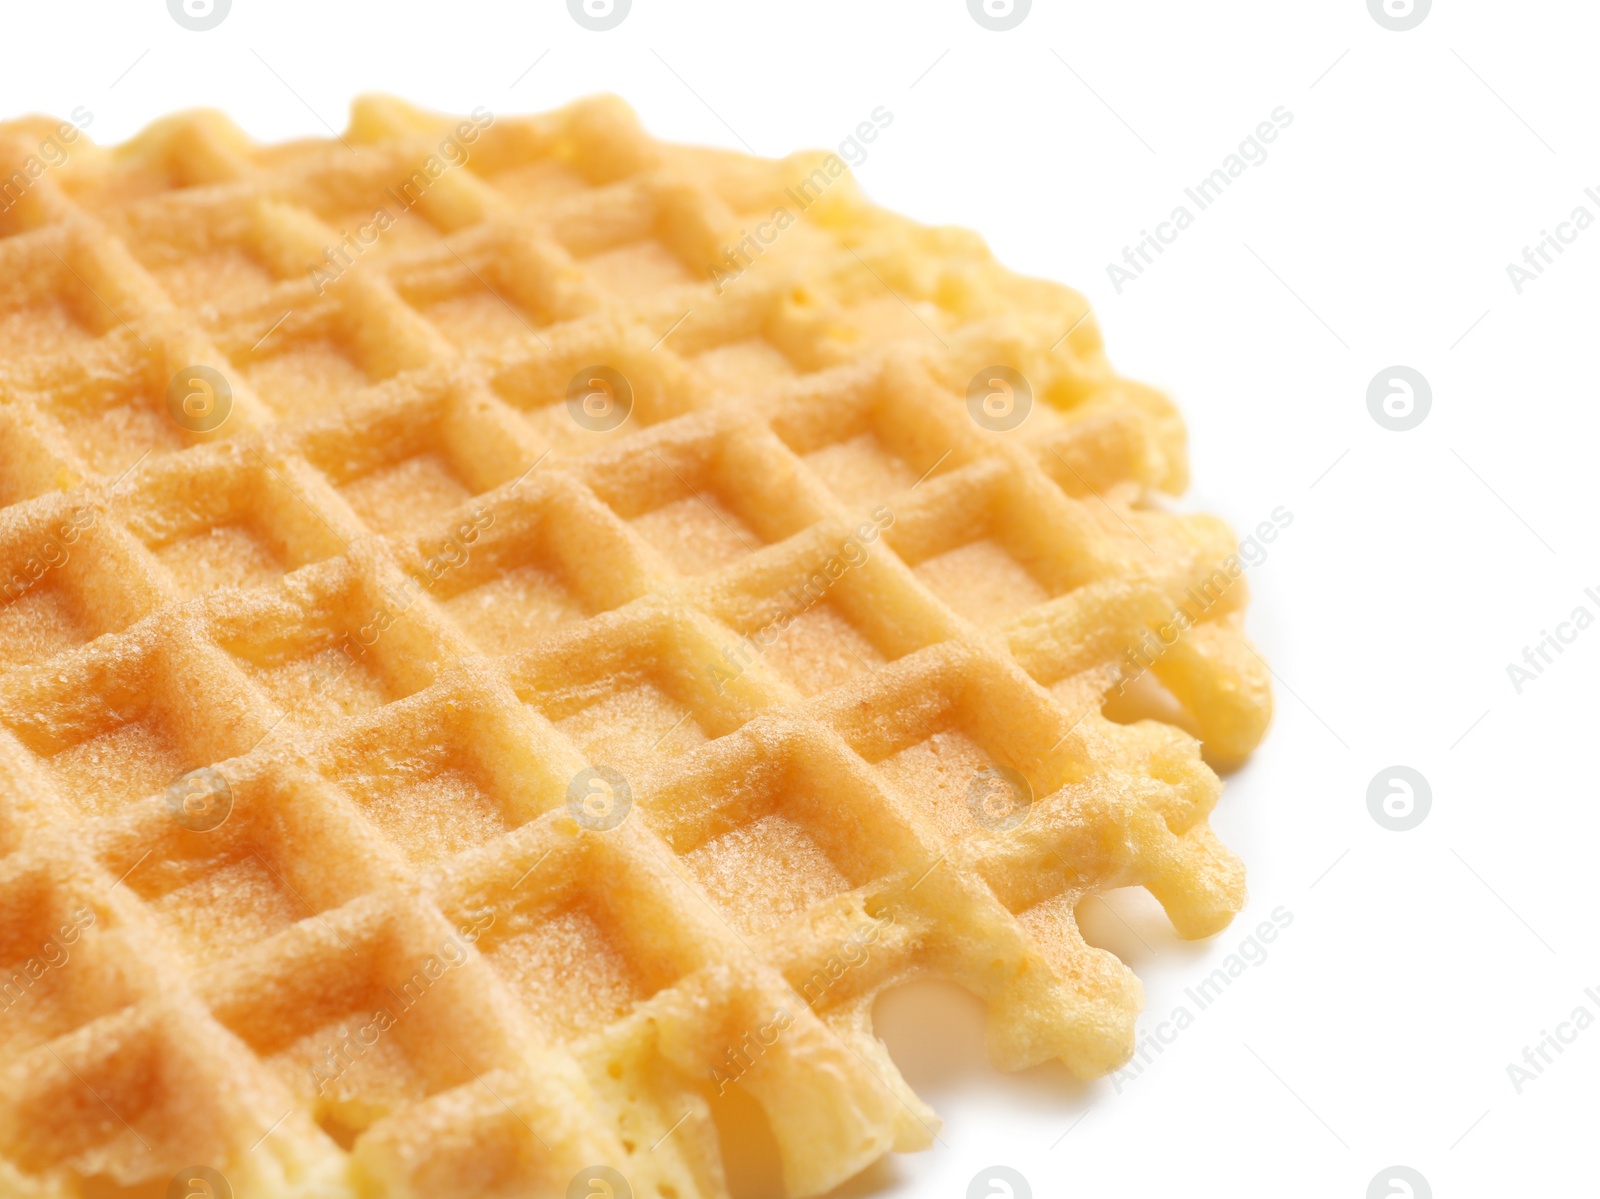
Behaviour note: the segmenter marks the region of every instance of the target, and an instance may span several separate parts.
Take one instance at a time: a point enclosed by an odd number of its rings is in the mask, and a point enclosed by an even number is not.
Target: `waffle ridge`
[[[653,141],[619,100],[598,97],[543,116],[446,118],[373,96],[337,139],[261,147],[214,112],[169,117],[119,148],[74,140],[60,165],[24,170],[55,122],[0,124],[0,229],[0,1164],[0,1196],[160,1195],[177,1171],[218,1169],[239,1197],[566,1195],[573,1177],[604,1164],[647,1199],[724,1197],[729,1130],[766,1124],[790,1195],[825,1193],[886,1153],[928,1147],[940,1127],[873,1032],[872,1004],[885,988],[919,976],[952,979],[987,1003],[989,1056],[1007,1070],[1055,1059],[1092,1078],[1127,1061],[1143,991],[1122,961],[1085,941],[1074,912],[1088,896],[1145,886],[1186,938],[1214,934],[1244,905],[1243,868],[1208,826],[1224,769],[1250,754],[1271,714],[1267,670],[1242,633],[1245,593],[1227,528],[1150,500],[1187,484],[1183,426],[1165,396],[1113,373],[1082,296],[1002,269],[972,233],[921,227],[872,206],[818,153],[771,161]],[[1030,381],[1030,419],[1003,433],[974,422],[967,383],[997,362]],[[230,391],[220,427],[176,418],[169,383],[197,364],[220,371]],[[1181,612],[1185,631],[1149,661],[1175,711],[1120,695],[1134,650]],[[613,429],[583,406],[599,367],[620,375],[628,419]],[[1014,802],[996,815],[979,780]]]

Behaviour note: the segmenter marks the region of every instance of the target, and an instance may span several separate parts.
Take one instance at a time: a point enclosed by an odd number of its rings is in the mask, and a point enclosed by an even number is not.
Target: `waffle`
[[[823,1193],[890,1151],[927,1147],[939,1126],[872,1032],[875,997],[919,976],[954,980],[987,1004],[989,1055],[1008,1071],[1053,1059],[1090,1078],[1128,1059],[1142,993],[1134,974],[1079,932],[1077,905],[1117,887],[1147,887],[1186,938],[1215,933],[1244,903],[1243,869],[1207,826],[1223,769],[1250,753],[1269,717],[1267,673],[1240,631],[1245,593],[1228,529],[1152,498],[1185,486],[1184,430],[1163,395],[1113,374],[1082,296],[1004,271],[972,233],[920,227],[865,203],[837,157],[811,152],[775,162],[652,141],[620,101],[596,98],[541,117],[445,119],[379,97],[359,101],[343,137],[262,147],[212,112],[175,116],[110,150],[51,120],[0,125],[0,132],[0,858],[0,1194],[27,1196],[222,1193],[244,1196],[726,1195],[723,1145],[767,1143],[791,1195]]]

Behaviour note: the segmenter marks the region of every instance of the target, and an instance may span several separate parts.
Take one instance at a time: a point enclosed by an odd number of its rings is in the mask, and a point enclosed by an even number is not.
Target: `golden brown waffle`
[[[1269,715],[1265,669],[1240,633],[1244,589],[1220,522],[1163,511],[1148,495],[1185,485],[1184,433],[1167,400],[1110,372],[1082,297],[1002,270],[973,234],[922,228],[869,206],[827,155],[767,161],[652,142],[621,102],[600,98],[543,117],[449,120],[370,98],[341,139],[260,147],[216,114],[177,116],[110,150],[42,119],[0,127],[0,616],[0,1194],[165,1194],[169,1178],[220,1171],[236,1196],[562,1196],[606,1167],[647,1199],[724,1195],[716,1121],[762,1113],[792,1195],[824,1192],[886,1152],[927,1146],[938,1124],[873,1035],[872,1004],[884,987],[921,975],[953,979],[988,1003],[990,1055],[1008,1070],[1055,1058],[1091,1077],[1128,1057],[1142,991],[1121,961],[1084,941],[1073,913],[1088,895],[1141,884],[1190,938],[1222,928],[1244,900],[1242,867],[1208,830],[1221,765],[1249,753]]]

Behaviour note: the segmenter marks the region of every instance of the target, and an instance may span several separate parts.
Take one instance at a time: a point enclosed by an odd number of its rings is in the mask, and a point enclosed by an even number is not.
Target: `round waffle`
[[[1056,1058],[1087,1078],[1128,1059],[1142,990],[1117,957],[1084,942],[1074,909],[1118,886],[1148,887],[1185,937],[1215,933],[1244,903],[1243,869],[1208,829],[1218,776],[1259,741],[1271,709],[1265,667],[1241,633],[1245,589],[1232,535],[1214,518],[1170,513],[1149,497],[1185,486],[1184,431],[1164,396],[1113,374],[1082,296],[1002,269],[972,233],[920,227],[865,203],[836,155],[767,160],[652,141],[620,101],[596,98],[544,116],[442,118],[380,97],[360,101],[342,138],[259,147],[218,114],[178,115],[111,149],[50,120],[0,124],[0,1192],[76,1197],[204,1185],[245,1196],[629,1195],[686,1199],[726,1194],[716,1123],[754,1112],[769,1127],[791,1195],[822,1193],[889,1151],[927,1146],[938,1124],[873,1035],[872,1004],[884,988],[919,976],[955,980],[987,1003],[990,1056],[1008,1070]]]

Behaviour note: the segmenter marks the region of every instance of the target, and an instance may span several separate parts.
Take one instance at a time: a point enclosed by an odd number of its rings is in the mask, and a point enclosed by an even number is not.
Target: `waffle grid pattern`
[[[744,236],[826,160],[811,154],[770,162],[652,142],[618,101],[592,100],[540,118],[446,120],[378,98],[359,102],[343,139],[260,148],[213,114],[177,116],[111,151],[80,143],[0,212],[0,1194],[159,1195],[177,1170],[210,1165],[242,1196],[564,1195],[575,1173],[606,1163],[649,1199],[726,1194],[717,1123],[759,1107],[793,1195],[825,1192],[888,1151],[926,1147],[939,1126],[872,1033],[872,1002],[885,986],[924,975],[954,979],[988,1003],[990,1055],[1005,1069],[1056,1059],[1091,1077],[1127,1059],[1142,993],[1131,971],[1078,932],[1075,906],[1116,886],[1148,887],[1185,937],[1216,932],[1243,903],[1243,871],[1206,824],[1221,787],[1209,765],[1239,761],[1262,735],[1269,708],[1265,671],[1241,633],[1244,586],[1218,573],[1235,544],[1218,521],[1166,512],[1148,496],[1185,484],[1182,428],[1162,396],[1112,374],[1081,296],[1004,272],[971,234],[920,228],[869,206],[840,178],[730,282],[711,281]],[[1141,637],[1182,610],[1194,626],[1152,661],[1177,728],[1113,693]],[[1000,362],[1032,383],[1034,411],[1008,434],[979,427],[965,402],[968,379]],[[169,412],[168,381],[195,363],[223,372],[232,408],[220,429],[189,433]],[[632,413],[609,431],[573,419],[568,384],[601,363],[627,379]],[[1019,825],[970,802],[979,778],[1025,779]],[[0,125],[0,165],[22,163],[53,122]],[[626,781],[592,811],[573,788],[596,772]]]

